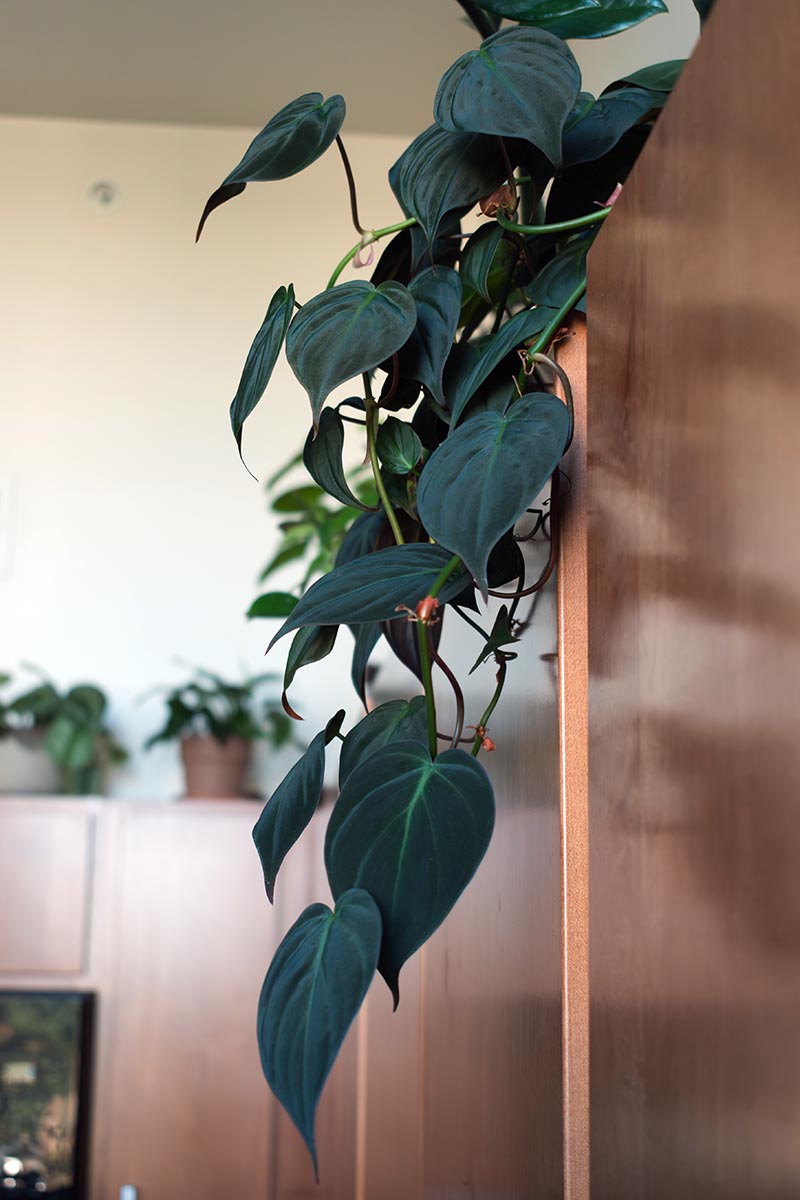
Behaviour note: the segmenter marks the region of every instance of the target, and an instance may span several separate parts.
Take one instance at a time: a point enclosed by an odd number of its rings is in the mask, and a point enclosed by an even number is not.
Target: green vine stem
[[[500,659],[497,677],[497,684],[492,697],[480,720],[478,728],[472,745],[471,754],[477,758],[483,743],[483,733],[501,696],[507,672],[507,665],[505,659]]]
[[[452,574],[461,564],[461,559],[455,554],[444,567],[435,581],[429,593],[431,597],[436,598],[444,585]]]
[[[534,356],[545,350],[565,319],[586,292],[587,284],[585,278],[573,291],[543,331],[531,346],[526,349],[525,356],[528,363],[532,364],[535,360]],[[517,378],[517,385],[521,392],[527,373],[524,362]]]
[[[438,750],[435,699],[433,688],[432,673],[428,628],[427,624],[422,621],[417,621],[417,628],[421,672],[426,704],[429,752],[435,760]]]
[[[329,280],[326,289],[327,291],[336,284],[341,274],[347,266],[363,248],[378,241],[382,238],[419,224],[414,217],[403,221],[381,229],[369,231],[343,258],[336,267]]]
[[[580,217],[556,223],[540,225],[515,224],[499,212],[496,216],[497,223],[503,228],[509,231],[531,236],[561,233],[585,228],[605,220],[612,210],[612,206],[608,206]]]
[[[381,474],[376,444],[379,418],[379,408],[373,397],[369,376],[366,372],[363,377],[365,393],[366,419],[366,434],[369,459],[377,492],[397,545],[404,545],[404,538],[395,512],[392,505]]]

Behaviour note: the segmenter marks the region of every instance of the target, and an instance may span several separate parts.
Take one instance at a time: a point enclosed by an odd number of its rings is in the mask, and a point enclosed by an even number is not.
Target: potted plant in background
[[[167,715],[163,725],[145,744],[146,749],[163,742],[179,741],[185,780],[185,798],[259,798],[247,785],[254,743],[263,739],[275,751],[287,746],[293,741],[291,721],[274,699],[258,701],[258,693],[265,684],[274,680],[275,676],[268,674],[257,675],[238,682],[228,682],[220,676],[203,668],[196,668],[192,676],[182,685],[155,689],[166,698]]]
[[[106,726],[107,697],[95,683],[79,683],[61,692],[50,678],[35,668],[27,668],[39,677],[39,682],[11,699],[0,699],[0,737],[3,741],[2,766],[2,787],[5,792],[20,794],[47,794],[58,792],[74,795],[104,794],[107,769],[126,760],[127,752]],[[3,673],[0,677],[0,688],[7,689],[13,680],[11,675]]]

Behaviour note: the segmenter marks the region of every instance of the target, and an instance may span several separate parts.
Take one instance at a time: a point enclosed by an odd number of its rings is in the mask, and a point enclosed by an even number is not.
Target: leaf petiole
[[[411,218],[381,229],[369,231],[343,258],[336,267],[329,280],[326,289],[332,288],[337,282],[341,274],[347,266],[363,248],[378,241],[384,237],[414,226],[418,224],[416,218]]]
[[[577,230],[596,224],[604,220],[611,213],[612,207],[608,206],[580,217],[560,222],[541,225],[533,225],[517,224],[511,221],[499,212],[496,217],[497,223],[503,228],[509,231],[530,236],[553,234]]]

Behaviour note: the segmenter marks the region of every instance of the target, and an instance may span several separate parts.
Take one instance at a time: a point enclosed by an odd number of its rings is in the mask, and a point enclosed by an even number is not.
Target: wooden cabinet
[[[137,1187],[139,1200],[214,1200],[233,1194],[267,1200],[274,1105],[260,1069],[255,1036],[256,1000],[274,944],[275,918],[265,899],[260,869],[249,835],[259,807],[245,803],[124,804],[67,800],[0,802],[0,895],[3,901],[3,935],[0,944],[0,987],[61,988],[97,993],[90,1158],[90,1200],[115,1200],[123,1183]]]

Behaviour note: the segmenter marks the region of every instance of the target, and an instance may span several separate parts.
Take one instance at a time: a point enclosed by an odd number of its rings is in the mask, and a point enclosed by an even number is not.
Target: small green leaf
[[[604,95],[626,86],[640,87],[652,91],[668,93],[672,91],[680,76],[687,60],[682,59],[664,61],[645,67],[625,76],[609,85],[604,90]]]
[[[339,897],[352,887],[364,888],[374,897],[380,910],[384,933],[378,968],[391,989],[397,1006],[399,971],[406,960],[429,938],[448,914],[477,869],[489,845],[494,823],[493,789],[483,768],[472,756],[461,750],[447,750],[432,761],[426,746],[414,740],[388,743],[380,753],[363,758],[348,776],[328,822],[325,844],[325,863],[333,896]]]
[[[400,699],[387,702],[370,711],[347,735],[341,747],[339,770],[339,784],[341,789],[355,768],[368,758],[392,742],[413,740],[427,747],[427,724],[425,696],[418,696],[409,701]]]
[[[451,426],[456,425],[473,395],[499,364],[510,352],[545,329],[558,310],[543,307],[518,312],[501,327],[497,334],[468,343],[453,373],[446,378],[446,391],[451,414]],[[517,374],[518,366],[510,374],[511,378]]]
[[[433,242],[440,225],[448,215],[464,213],[503,182],[507,172],[496,139],[476,134],[452,134],[433,125],[416,138],[389,171],[390,185],[404,212],[418,221],[430,246]]]
[[[310,475],[324,491],[344,505],[369,511],[371,507],[362,503],[353,493],[348,485],[343,466],[344,423],[337,409],[329,408],[321,412],[318,430],[311,429],[305,443],[303,454],[304,464]]]
[[[609,36],[636,25],[654,15],[667,12],[667,7],[663,0],[484,0],[482,6],[495,14],[525,24],[548,30],[560,38],[594,39]]]
[[[246,615],[249,618],[283,618],[289,616],[298,604],[298,598],[288,593],[280,592],[271,592],[258,597],[251,605]]]
[[[339,895],[334,913],[324,903],[308,906],[281,942],[265,978],[258,1005],[258,1040],[263,1071],[270,1087],[299,1130],[309,1150],[318,1177],[314,1122],[319,1099],[340,1047],[373,979],[381,940],[381,914],[370,894],[355,888]]]
[[[406,615],[396,611],[398,606],[413,607],[426,596],[451,556],[440,547],[429,543],[400,545],[380,550],[336,568],[311,586],[270,643],[270,647],[284,635],[304,625],[357,624],[396,619]],[[466,572],[459,570],[452,574],[438,595],[442,603],[461,592],[468,582]]]
[[[661,93],[638,87],[627,87],[607,93],[596,100],[582,119],[578,121],[565,133],[563,141],[563,162],[568,166],[596,160],[607,154],[627,131],[644,120],[649,114],[661,107],[666,97]]]
[[[376,288],[366,281],[354,281],[329,289],[308,301],[292,320],[287,337],[287,356],[296,376],[309,395],[315,427],[326,398],[335,387],[378,366],[403,346],[413,331],[416,321],[416,308],[410,293],[401,284],[389,281]]]
[[[524,513],[550,477],[563,452],[569,434],[570,420],[566,406],[552,394],[527,394],[505,413],[487,412],[476,414],[459,428],[434,452],[423,470],[417,494],[420,517],[427,531],[438,543],[460,557],[471,572],[485,598],[488,587],[487,564],[490,553],[500,538]]]
[[[468,240],[460,261],[460,275],[465,292],[473,291],[491,305],[495,299],[494,290],[498,283],[504,282],[518,252],[509,241],[504,240],[504,229],[494,221],[480,227]]]
[[[258,581],[263,583],[269,576],[284,566],[305,556],[308,548],[308,542],[307,538],[297,541],[290,541],[278,551],[260,573]]]
[[[416,303],[417,317],[415,329],[399,356],[400,373],[403,378],[417,381],[429,390],[435,399],[443,406],[442,376],[445,363],[453,344],[458,325],[462,299],[461,281],[458,274],[450,267],[438,265],[427,269],[414,277],[409,286],[409,291]]]
[[[195,236],[198,241],[208,216],[216,207],[244,191],[248,182],[279,180],[297,174],[321,156],[336,138],[345,117],[345,102],[339,94],[324,101],[321,93],[308,93],[289,103],[274,116],[251,143],[242,159],[207,201]]]
[[[262,867],[266,892],[269,902],[273,902],[276,877],[287,854],[310,822],[319,805],[324,781],[326,735],[324,730],[316,735],[301,758],[296,762],[270,798],[259,817],[252,834]]]
[[[271,505],[272,511],[279,513],[315,513],[320,507],[324,507],[324,493],[321,487],[310,485],[304,485],[288,490],[272,500]]]
[[[377,451],[383,466],[393,474],[404,475],[413,469],[419,461],[422,453],[422,444],[410,424],[390,416],[379,428],[377,439]]]
[[[525,290],[525,295],[529,303],[558,310],[575,291],[580,283],[586,279],[586,263],[588,252],[594,240],[594,233],[588,236],[582,235],[572,240],[543,268],[537,273],[532,282]]]
[[[519,642],[520,638],[514,635],[511,630],[507,606],[503,605],[498,612],[491,632],[469,673],[471,674],[499,649],[505,646]]]
[[[381,625],[375,622],[369,622],[352,626],[351,630],[355,640],[352,658],[351,671],[351,678],[355,691],[365,708],[367,705],[366,688],[367,672],[371,655],[381,635]]]
[[[299,629],[293,640],[288,654],[284,673],[282,702],[286,710],[288,704],[287,693],[300,667],[322,660],[330,654],[336,641],[338,626],[330,625],[328,626],[311,626]]]
[[[441,128],[452,133],[479,133],[526,140],[539,149],[554,165],[560,162],[562,131],[580,90],[581,79],[579,67],[569,47],[557,37],[540,29],[516,26],[491,35],[475,50],[462,55],[445,74],[439,85],[434,104],[434,118]]]
[[[230,422],[239,453],[242,458],[242,431],[245,420],[255,409],[265,391],[282,347],[294,308],[294,291],[291,283],[288,288],[280,287],[272,297],[264,320],[249,350],[238,388],[230,407]]]

